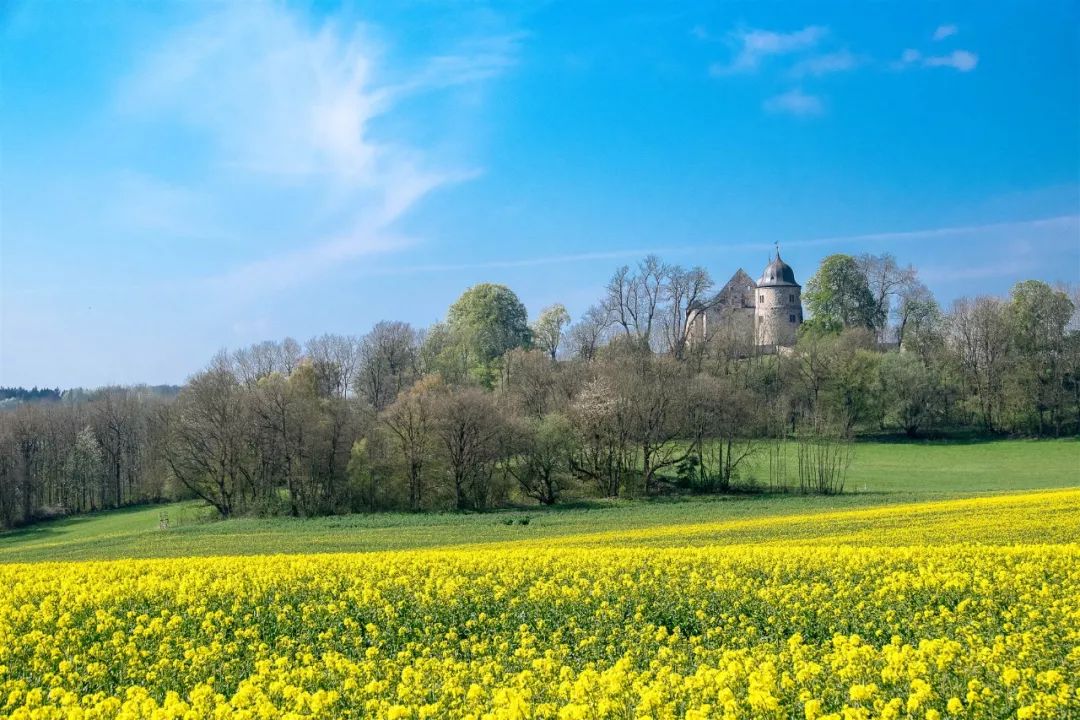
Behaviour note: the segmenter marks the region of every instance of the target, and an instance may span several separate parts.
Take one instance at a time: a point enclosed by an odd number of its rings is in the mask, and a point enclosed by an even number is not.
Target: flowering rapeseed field
[[[835,513],[819,517],[819,538],[787,539],[783,526],[773,543],[711,544],[709,525],[562,538],[555,541],[392,553],[239,557],[0,565],[0,715],[15,718],[360,718],[824,718],[1080,718],[1080,490],[969,500],[938,503],[937,513],[912,507],[875,510],[883,527],[912,542],[906,545]]]

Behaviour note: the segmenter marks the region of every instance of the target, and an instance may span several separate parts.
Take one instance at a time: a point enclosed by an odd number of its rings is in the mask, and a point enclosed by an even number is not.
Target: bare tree
[[[690,329],[690,315],[692,310],[707,308],[706,295],[714,284],[707,271],[700,267],[694,267],[687,270],[678,265],[667,268],[664,290],[666,304],[664,326],[667,351],[680,360],[684,358]]]
[[[274,364],[274,370],[281,373],[286,376],[291,374],[299,365],[303,357],[303,352],[300,344],[294,339],[290,337],[286,337],[275,349],[276,353]]]
[[[576,433],[575,450],[570,459],[571,469],[578,476],[595,484],[601,494],[608,497],[618,497],[635,471],[636,454],[631,435],[626,400],[605,377],[597,376],[586,382],[572,406],[571,419]]]
[[[359,345],[359,362],[354,385],[356,390],[377,412],[389,406],[403,389],[411,385],[419,375],[419,336],[407,322],[381,321],[374,326],[370,332],[361,338]]]
[[[483,509],[489,507],[494,497],[494,472],[503,444],[500,440],[505,429],[497,407],[490,394],[479,388],[468,387],[451,390],[438,396],[435,406],[434,430],[443,451],[449,477],[458,509]]]
[[[274,372],[285,372],[284,368],[279,365],[282,353],[280,346],[272,341],[264,341],[233,352],[232,363],[239,380],[246,385],[252,385],[260,379],[269,375]]]
[[[347,398],[348,390],[354,378],[357,364],[357,341],[350,336],[324,334],[309,340],[306,346],[306,353],[319,375],[323,393]]]
[[[657,255],[649,255],[638,264],[633,274],[627,265],[619,269],[608,283],[604,306],[608,313],[627,335],[633,335],[645,342],[651,344],[660,306],[666,292],[668,269]]]
[[[426,498],[426,470],[432,454],[435,397],[441,390],[436,376],[428,376],[400,394],[392,404],[378,417],[390,433],[404,465],[409,508],[414,511],[423,509]]]
[[[577,357],[584,360],[591,360],[595,357],[598,350],[605,342],[613,320],[606,308],[600,305],[594,305],[587,310],[577,323],[572,326],[569,331],[569,344],[572,353]]]
[[[865,276],[875,303],[875,317],[879,319],[880,324],[878,330],[879,338],[883,338],[887,326],[887,322],[892,313],[894,299],[899,298],[904,291],[918,282],[916,270],[910,265],[901,268],[893,255],[887,253],[879,255],[865,254],[858,257],[857,261],[859,268]]]
[[[113,508],[122,505],[134,480],[132,470],[135,460],[133,456],[138,449],[133,403],[127,392],[121,388],[111,387],[102,391],[93,414],[93,425],[98,443],[104,452],[105,465],[111,482],[109,490],[110,498],[108,502]]]
[[[174,476],[193,493],[215,507],[222,517],[229,517],[237,510],[241,493],[252,484],[254,459],[249,436],[250,421],[248,403],[235,376],[227,368],[212,368],[195,375],[178,397],[170,425],[166,460]]]
[[[663,469],[674,466],[686,458],[690,450],[682,440],[686,432],[686,377],[682,367],[671,357],[656,357],[637,367],[633,364],[622,364],[616,371],[616,380],[626,398],[632,436],[637,443],[640,455],[643,487],[647,494],[656,493],[660,488],[658,473]]]
[[[929,289],[921,282],[915,280],[903,286],[900,291],[895,313],[896,323],[896,336],[897,344],[902,347],[909,338],[914,341],[910,345],[916,346],[924,345],[929,333],[935,334],[941,322],[941,311]]]
[[[963,370],[983,423],[987,430],[995,431],[1002,400],[1002,385],[1008,361],[1010,336],[1005,304],[998,298],[984,296],[972,300],[965,298],[956,301],[948,318],[949,340]]]
[[[513,409],[531,417],[540,418],[555,408],[562,398],[559,392],[559,364],[543,351],[515,349],[505,355],[503,361],[501,390],[504,396],[508,398]]]

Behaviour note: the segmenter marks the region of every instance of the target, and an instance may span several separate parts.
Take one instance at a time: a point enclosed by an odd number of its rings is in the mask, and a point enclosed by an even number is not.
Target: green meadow
[[[525,507],[482,513],[407,514],[403,513],[360,514],[304,519],[283,517],[216,520],[211,509],[196,501],[124,509],[52,521],[0,534],[0,562],[48,561],[187,556],[396,550],[558,537],[570,534],[807,514],[996,493],[1080,486],[1080,441],[1074,439],[911,442],[857,442],[843,495],[811,496],[788,493],[741,493],[703,497],[684,496],[647,500],[577,500],[551,508]],[[759,460],[744,473],[762,483],[767,475]],[[162,514],[168,516],[169,530],[158,529]]]

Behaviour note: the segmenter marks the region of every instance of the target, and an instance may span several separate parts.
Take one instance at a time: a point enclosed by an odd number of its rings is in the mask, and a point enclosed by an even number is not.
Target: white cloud
[[[207,175],[230,177],[235,188],[258,188],[259,198],[299,194],[313,198],[309,214],[323,213],[336,219],[328,225],[298,223],[296,213],[282,217],[283,224],[297,224],[297,235],[274,255],[249,262],[224,274],[223,278],[242,280],[267,288],[290,284],[323,272],[338,263],[374,252],[389,252],[409,244],[391,226],[433,190],[476,176],[476,168],[447,167],[431,154],[393,135],[394,125],[385,119],[409,96],[479,83],[505,71],[514,61],[520,35],[509,35],[471,40],[389,80],[383,50],[372,29],[361,25],[344,26],[327,21],[319,26],[279,5],[248,2],[232,4],[163,41],[121,89],[120,109],[140,120],[186,126],[207,140],[211,167]],[[277,208],[264,200],[260,206],[272,218]],[[380,120],[378,135],[373,130],[374,121]]]
[[[934,41],[940,41],[957,34],[958,30],[957,26],[953,24],[944,24],[937,27],[932,37]]]
[[[952,68],[961,72],[968,72],[976,68],[978,61],[978,54],[965,50],[956,50],[946,55],[934,56],[924,56],[920,51],[913,49],[905,49],[902,54],[900,60],[893,63],[892,68],[901,70],[915,66],[928,68],[939,67],[945,67]]]
[[[736,56],[730,64],[714,64],[710,69],[711,74],[718,75],[752,71],[757,69],[765,57],[789,54],[813,48],[827,35],[828,29],[821,26],[808,26],[800,30],[789,33],[781,33],[759,29],[739,30],[730,34],[729,38],[736,50]]]
[[[861,63],[860,58],[847,50],[842,50],[836,52],[812,56],[804,59],[795,64],[791,71],[792,77],[799,77],[812,76],[817,77],[832,73],[845,71],[853,69]]]
[[[776,114],[788,114],[800,117],[811,117],[823,114],[824,108],[820,98],[804,93],[799,87],[769,98],[764,102],[763,106],[766,111]]]
[[[978,60],[978,55],[974,53],[964,50],[957,50],[947,55],[927,57],[923,62],[924,66],[929,67],[947,67],[955,69],[961,72],[968,72],[972,70],[977,66]]]

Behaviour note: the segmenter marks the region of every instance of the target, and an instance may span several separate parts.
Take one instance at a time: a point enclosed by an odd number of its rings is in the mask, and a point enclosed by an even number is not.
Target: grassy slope
[[[389,550],[543,538],[609,530],[729,521],[963,496],[987,492],[1080,486],[1080,441],[1006,441],[963,443],[865,443],[857,446],[848,481],[849,494],[833,498],[773,495],[630,502],[588,502],[550,510],[506,511],[497,513],[420,515],[398,514],[357,515],[303,520],[283,518],[205,522],[206,510],[194,502],[125,510],[58,521],[0,535],[0,562],[199,555]],[[172,528],[164,533],[157,529],[161,511],[167,510]],[[529,525],[518,522],[528,514]]]

